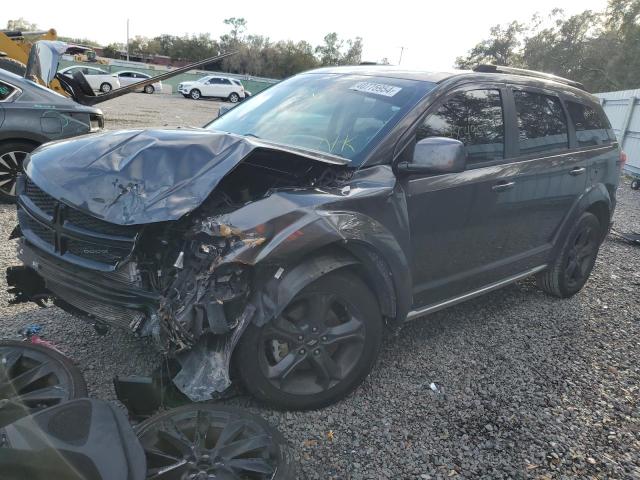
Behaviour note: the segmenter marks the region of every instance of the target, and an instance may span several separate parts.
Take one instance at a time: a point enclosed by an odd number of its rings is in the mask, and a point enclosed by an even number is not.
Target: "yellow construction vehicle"
[[[55,29],[50,29],[47,31],[31,31],[27,32],[6,30],[0,30],[0,68],[7,70],[23,77],[25,72],[30,50],[33,44],[39,40],[57,40],[57,33]],[[67,95],[62,88],[58,81],[54,79],[48,86],[59,93]]]

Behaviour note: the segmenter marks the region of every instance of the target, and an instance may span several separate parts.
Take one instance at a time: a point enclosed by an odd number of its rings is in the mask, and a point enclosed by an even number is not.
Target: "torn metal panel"
[[[203,401],[210,400],[215,393],[220,393],[227,389],[231,383],[229,372],[231,357],[236,345],[251,319],[255,309],[249,304],[240,317],[238,323],[233,331],[225,335],[204,338],[191,350],[177,356],[178,361],[182,367],[180,371],[173,379],[173,383],[186,395],[193,401]]]

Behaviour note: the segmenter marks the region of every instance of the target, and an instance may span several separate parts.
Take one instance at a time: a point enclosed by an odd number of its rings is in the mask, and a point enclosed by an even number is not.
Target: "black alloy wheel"
[[[88,396],[85,382],[79,370],[65,357],[52,349],[24,342],[10,341],[0,341],[0,427],[7,425],[20,418],[42,409],[54,406],[69,400]]]
[[[603,229],[597,217],[592,212],[584,212],[565,237],[559,254],[546,270],[536,276],[538,286],[547,293],[562,298],[568,298],[581,290],[587,281],[595,264],[600,245],[603,239]]]
[[[360,278],[349,272],[333,272],[314,282],[301,291],[277,318],[260,327],[250,325],[241,340],[234,359],[244,386],[256,397],[279,408],[302,409],[322,408],[344,397],[359,385],[370,371],[377,357],[382,337],[383,325],[377,302],[373,294]]]
[[[281,434],[261,418],[238,409],[208,404],[194,404],[167,411],[151,418],[138,426],[136,432],[145,452],[147,463],[147,479],[165,480],[295,480],[295,470],[291,454]]]
[[[586,223],[577,233],[568,252],[565,269],[565,280],[567,288],[571,290],[582,287],[586,281],[593,267],[598,250],[600,241],[600,230],[598,226]]]
[[[29,153],[35,148],[35,145],[24,142],[11,142],[0,145],[0,199],[11,203],[15,202],[16,196],[16,183],[18,175],[22,172],[24,161]]]

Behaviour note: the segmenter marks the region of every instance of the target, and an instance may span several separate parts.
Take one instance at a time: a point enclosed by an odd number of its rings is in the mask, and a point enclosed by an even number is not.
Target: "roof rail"
[[[488,64],[479,64],[472,68],[473,72],[492,73],[500,73],[526,76],[544,79],[554,81],[575,87],[586,91],[585,87],[582,83],[561,77],[555,75],[537,71],[511,67]]]

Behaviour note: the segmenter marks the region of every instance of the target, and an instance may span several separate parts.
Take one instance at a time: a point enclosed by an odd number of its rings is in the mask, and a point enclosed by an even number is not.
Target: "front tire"
[[[9,142],[0,145],[0,200],[10,203],[14,203],[16,199],[16,183],[18,175],[22,173],[23,163],[28,154],[38,146],[27,142]]]
[[[196,100],[200,99],[201,97],[201,93],[198,89],[194,89],[190,91],[189,95],[191,99]]]
[[[536,278],[539,288],[552,295],[561,298],[568,298],[580,291],[587,282],[596,260],[603,234],[602,226],[596,216],[589,212],[584,212],[566,237],[558,256],[548,269],[538,274]]]
[[[109,93],[112,89],[112,87],[110,83],[105,82],[103,83],[102,83],[100,87],[100,91],[103,93]]]
[[[154,85],[148,85],[144,87],[144,93],[149,94],[153,94],[155,90],[153,86]]]
[[[278,408],[299,410],[318,409],[334,403],[351,393],[368,375],[377,358],[383,334],[383,322],[376,298],[364,282],[354,274],[344,271],[330,273],[313,282],[296,295],[280,316],[261,327],[251,324],[242,337],[234,358],[238,373],[245,388],[257,398]]]
[[[234,92],[230,94],[228,98],[229,102],[234,103],[238,103],[240,99],[239,95],[236,93]]]

